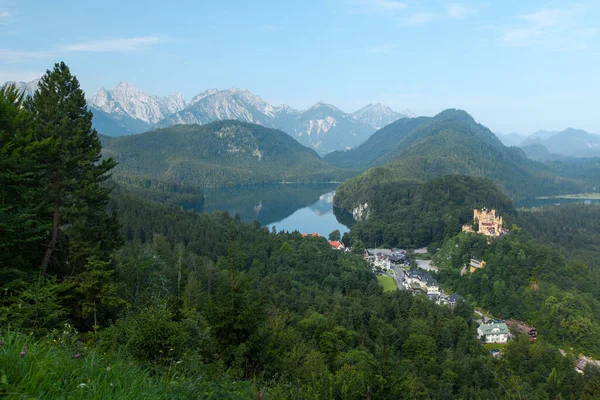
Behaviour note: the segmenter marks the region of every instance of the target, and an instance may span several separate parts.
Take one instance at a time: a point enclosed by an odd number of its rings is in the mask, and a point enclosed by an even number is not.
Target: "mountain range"
[[[563,158],[581,158],[600,157],[600,135],[589,133],[584,130],[569,128],[562,131],[556,132],[540,131],[531,135],[519,145],[530,158],[541,161]]]
[[[298,110],[286,105],[274,106],[249,91],[235,88],[222,90],[214,89],[207,90],[194,96],[188,104],[179,92],[163,97],[152,95],[127,82],[121,82],[111,90],[100,88],[96,94],[88,98],[88,105],[94,116],[93,123],[98,132],[108,136],[124,136],[180,124],[202,124],[222,120],[234,120],[253,123],[284,131],[301,143],[314,149],[321,155],[336,150],[346,150],[357,146],[366,140],[373,132],[398,119],[415,116],[409,111],[395,112],[389,107],[379,103],[369,104],[353,113],[347,113],[330,104],[319,102],[306,110]],[[29,95],[33,93],[38,81],[31,82],[15,82],[19,88]]]
[[[431,118],[424,117],[417,119],[396,121],[375,133],[363,145],[347,152],[337,152],[326,156],[325,160],[337,166],[360,165],[372,168],[340,184],[336,193],[334,205],[359,215],[365,212],[365,204],[379,204],[395,191],[397,187],[407,181],[424,182],[447,174],[466,175],[490,179],[515,199],[554,194],[562,191],[575,192],[590,189],[589,182],[559,174],[549,166],[528,159],[523,151],[516,147],[507,147],[486,127],[477,123],[466,111],[448,109]]]
[[[215,187],[288,182],[305,183],[338,181],[351,175],[322,161],[314,150],[304,146],[282,131],[254,124],[231,120],[213,122],[203,125],[190,124],[173,126],[130,136],[115,137],[101,136],[104,157],[114,157],[120,164],[113,170],[116,179],[131,178],[151,179],[164,182],[171,182],[188,187]]]

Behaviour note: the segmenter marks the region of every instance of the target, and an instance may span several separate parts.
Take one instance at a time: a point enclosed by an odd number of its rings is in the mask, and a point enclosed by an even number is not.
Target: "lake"
[[[515,203],[515,207],[520,208],[529,208],[545,206],[549,205],[568,204],[576,203],[591,204],[600,204],[600,199],[569,198],[537,198],[535,199],[528,199],[516,202]]]
[[[348,226],[352,224],[352,217],[346,211],[333,208],[333,196],[338,184],[282,184],[280,185],[264,185],[230,188],[206,189],[204,195],[204,204],[202,208],[194,210],[201,212],[226,211],[231,215],[238,214],[242,220],[250,222],[255,220],[270,229],[274,226],[277,231],[285,230],[290,232],[297,230],[302,233],[317,233],[326,237],[333,231],[337,229],[343,234],[349,230]]]

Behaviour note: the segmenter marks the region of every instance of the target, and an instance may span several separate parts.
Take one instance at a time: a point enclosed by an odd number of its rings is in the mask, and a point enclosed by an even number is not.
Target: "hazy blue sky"
[[[210,88],[247,88],[273,104],[285,103],[303,109],[322,99],[350,112],[370,102],[383,102],[399,110],[407,108],[420,115],[432,115],[448,107],[463,108],[494,131],[527,133],[540,129],[561,129],[571,126],[599,133],[600,0],[585,0],[580,2],[527,0],[451,1],[376,0],[228,1],[81,0],[72,2],[0,0],[0,80],[31,80],[60,60],[65,60],[90,95],[100,87],[111,88],[124,79],[153,94],[164,95],[178,90],[189,100],[195,94]]]

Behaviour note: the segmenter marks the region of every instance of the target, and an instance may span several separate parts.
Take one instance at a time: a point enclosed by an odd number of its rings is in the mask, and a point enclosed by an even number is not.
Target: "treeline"
[[[125,190],[137,196],[171,206],[180,206],[186,209],[190,209],[201,210],[204,204],[204,190],[197,186],[186,186],[173,182],[167,182],[155,179],[130,176],[121,176],[117,175],[112,177],[107,183],[107,187],[114,187],[118,190]]]
[[[422,183],[414,181],[405,181],[379,184],[359,190],[353,186],[355,181],[348,181],[338,190],[334,199],[335,206],[347,209],[353,204],[368,204],[364,217],[352,226],[352,233],[348,237],[349,244],[356,246],[381,246],[411,248],[426,246],[434,248],[440,247],[445,239],[452,237],[462,229],[462,224],[472,223],[473,209],[485,207],[498,209],[499,214],[509,219],[516,214],[515,210],[510,199],[490,180],[479,178],[456,175],[447,175]]]

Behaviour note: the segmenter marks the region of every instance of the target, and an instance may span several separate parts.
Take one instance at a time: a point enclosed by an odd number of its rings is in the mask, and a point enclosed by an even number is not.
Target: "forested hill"
[[[333,165],[343,168],[366,168],[377,165],[379,159],[387,153],[402,139],[418,126],[432,119],[428,117],[419,117],[417,118],[403,118],[389,124],[377,131],[358,147],[344,151],[334,151],[324,156],[323,159]]]
[[[587,187],[583,179],[561,177],[549,166],[529,160],[520,149],[505,147],[489,129],[475,122],[473,118],[464,111],[451,109],[441,113],[402,136],[395,146],[377,159],[374,163],[385,163],[349,180],[340,186],[338,195],[357,198],[353,206],[370,201],[363,194],[364,188],[412,179],[423,181],[446,174],[457,174],[489,178],[505,190],[514,198],[524,198],[563,192],[578,192]],[[355,191],[354,195],[344,194],[345,191]]]
[[[219,121],[204,125],[179,125],[132,136],[114,138],[102,137],[103,147],[103,157],[114,157],[119,163],[114,173],[117,177],[130,176],[157,179],[187,185],[209,187],[281,182],[296,182],[307,183],[339,180],[347,177],[349,173],[345,173],[321,160],[315,151],[301,145],[288,135],[281,131],[238,121]]]

